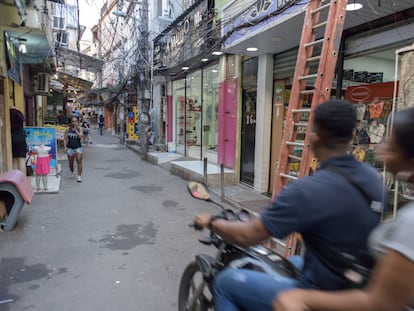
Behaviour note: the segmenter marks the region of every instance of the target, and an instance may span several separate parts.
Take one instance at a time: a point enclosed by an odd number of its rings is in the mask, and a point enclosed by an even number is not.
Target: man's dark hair
[[[394,119],[393,129],[395,138],[397,143],[402,149],[408,158],[414,158],[414,138],[413,140],[414,134],[414,108],[409,108],[396,112]]]
[[[316,108],[314,114],[314,131],[320,135],[324,145],[329,148],[334,148],[338,145],[349,143],[353,136],[353,131],[356,126],[356,110],[353,104],[343,100],[333,99],[323,103]]]

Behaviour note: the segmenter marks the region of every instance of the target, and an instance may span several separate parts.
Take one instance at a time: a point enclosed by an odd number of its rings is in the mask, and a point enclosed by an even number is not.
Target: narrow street
[[[82,184],[69,177],[68,161],[62,161],[62,184],[58,194],[35,194],[31,204],[24,206],[15,231],[0,233],[0,311],[24,310],[53,311],[91,310],[98,311],[176,310],[179,280],[184,268],[197,252],[212,252],[213,250],[199,244],[196,239],[202,234],[187,227],[196,213],[203,211],[216,212],[217,208],[211,204],[191,198],[186,188],[186,181],[171,174],[163,168],[142,161],[139,155],[119,144],[119,138],[110,135],[100,136],[97,130],[92,130],[93,144],[84,148],[84,170]]]

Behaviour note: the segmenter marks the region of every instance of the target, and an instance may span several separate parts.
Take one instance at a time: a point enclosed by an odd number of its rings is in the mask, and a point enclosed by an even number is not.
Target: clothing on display
[[[380,118],[383,112],[384,108],[384,102],[379,102],[377,103],[371,103],[369,106],[370,119],[375,119]]]
[[[364,162],[366,154],[366,151],[363,149],[359,147],[356,147],[352,153],[357,160],[361,162]]]
[[[368,133],[371,143],[377,144],[381,142],[383,137],[385,133],[385,126],[374,121],[369,127],[368,132]]]
[[[51,149],[52,148],[44,145],[39,145],[41,146],[36,146],[32,149],[36,152],[36,167],[35,169],[36,175],[46,175],[50,173],[50,157],[49,153]]]
[[[382,116],[383,120],[387,120],[388,117],[392,109],[392,103],[388,101],[389,102],[385,102],[383,111],[383,115]]]
[[[370,142],[370,138],[368,134],[366,129],[364,128],[360,128],[358,129],[357,130],[357,144],[369,144]]]
[[[356,108],[357,115],[357,119],[358,121],[363,120],[364,120],[365,115],[366,111],[366,105],[364,104],[358,104]]]
[[[365,153],[365,162],[370,164],[371,166],[375,167],[377,163],[374,150],[370,149],[367,149]]]

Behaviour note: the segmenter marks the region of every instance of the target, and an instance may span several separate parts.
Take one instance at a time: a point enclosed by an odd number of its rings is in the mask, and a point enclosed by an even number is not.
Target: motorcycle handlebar
[[[188,225],[190,226],[188,227],[193,228],[197,231],[202,231],[203,229],[204,228],[200,225],[196,223],[192,223]]]

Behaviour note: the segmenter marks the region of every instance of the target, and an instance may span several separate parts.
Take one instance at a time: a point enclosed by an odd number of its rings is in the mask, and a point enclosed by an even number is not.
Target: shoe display
[[[81,176],[78,176],[77,178],[77,182],[82,182]]]

